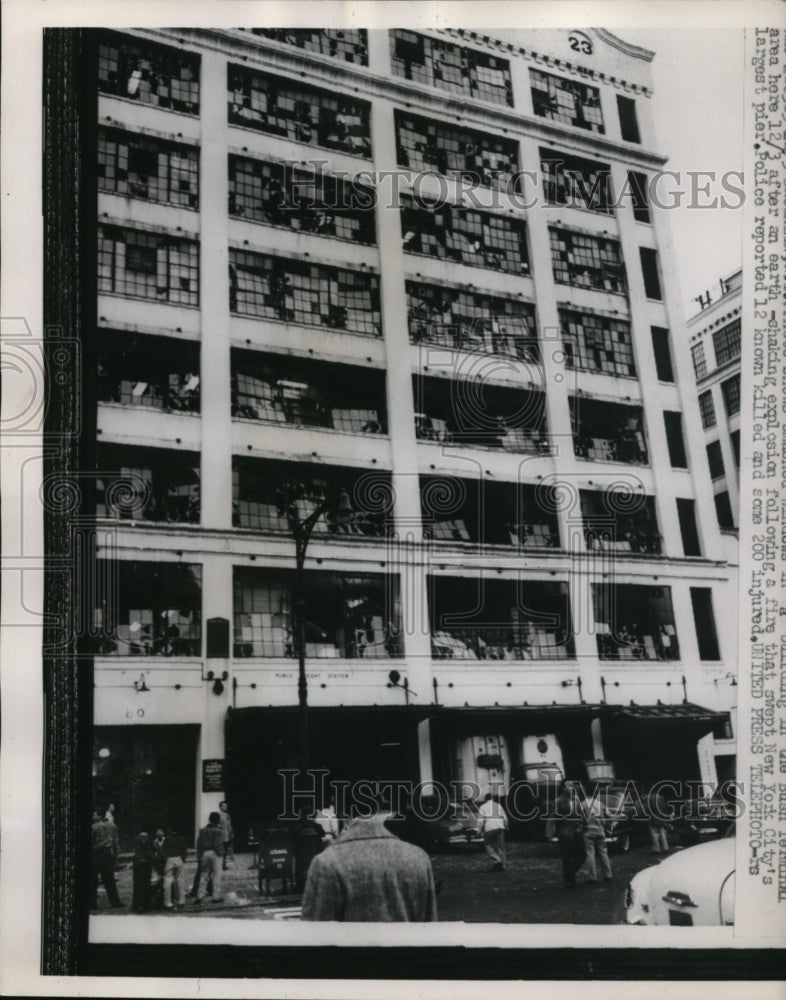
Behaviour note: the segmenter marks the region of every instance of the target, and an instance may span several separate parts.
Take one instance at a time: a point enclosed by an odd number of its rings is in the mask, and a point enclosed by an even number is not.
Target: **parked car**
[[[683,850],[636,874],[625,890],[625,922],[637,925],[692,926],[732,925],[734,916],[735,850],[736,840],[733,835]]]
[[[553,811],[559,788],[564,780],[563,769],[556,763],[535,763],[515,765],[511,772],[511,783],[507,798],[506,808],[511,836],[519,836],[534,840],[549,839],[550,825],[547,819]],[[532,817],[525,820],[522,816],[532,813]]]
[[[643,787],[634,781],[601,782],[590,795],[596,793],[606,816],[606,844],[619,852],[628,852],[633,843],[647,838],[648,826],[644,813],[645,793]]]
[[[675,818],[671,825],[671,830],[677,835],[684,846],[689,847],[705,841],[724,837],[733,829],[736,817],[736,808],[734,803],[719,796],[708,798],[695,798],[673,803],[673,807]]]
[[[483,821],[473,800],[451,801],[440,811],[438,800],[425,798],[421,802],[417,814],[409,809],[403,816],[392,814],[385,821],[386,827],[399,837],[433,852],[452,847],[483,847]],[[432,812],[435,818],[428,818]]]

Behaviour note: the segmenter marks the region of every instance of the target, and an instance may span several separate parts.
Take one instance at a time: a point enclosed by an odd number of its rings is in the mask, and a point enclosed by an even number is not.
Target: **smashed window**
[[[513,107],[513,101],[509,61],[495,55],[410,31],[397,29],[389,31],[392,69],[396,75],[446,91]]]
[[[529,274],[525,224],[522,220],[445,204],[430,203],[403,195],[401,203],[403,244],[405,252],[426,255],[472,266],[502,271],[513,274]]]
[[[200,358],[199,345],[190,342],[161,337],[102,330],[98,346],[97,393],[99,401],[164,410],[198,413],[200,409]]]
[[[520,300],[466,291],[462,289],[407,281],[406,286],[409,332],[412,343],[425,342],[473,352],[505,355],[533,362],[540,361],[534,305]]]
[[[198,182],[199,164],[199,149],[112,129],[101,128],[98,137],[98,189],[110,193],[188,208],[198,208],[199,202]]]
[[[646,586],[627,584],[591,584],[595,616],[594,626],[599,657],[603,660],[679,660],[679,650],[673,612],[670,587]]]
[[[552,228],[550,234],[552,264],[555,282],[581,288],[586,288],[622,294],[627,291],[626,276],[619,241],[588,235],[569,230]]]
[[[199,113],[199,79],[200,57],[195,54],[130,37],[113,33],[103,37],[98,46],[98,78],[100,91],[158,107],[195,115]]]
[[[454,127],[446,123],[434,121],[397,110],[395,114],[397,145],[397,159],[399,166],[418,172],[436,171],[447,176],[462,177],[478,181],[485,186],[504,189],[513,184],[518,189],[518,143],[514,140],[497,137],[466,128]]]
[[[111,292],[163,302],[196,306],[199,302],[198,269],[198,244],[193,241],[166,235],[102,224],[98,229],[98,292]]]
[[[636,372],[633,351],[631,331],[629,322],[593,313],[578,312],[574,310],[560,309],[559,313],[566,368],[625,377],[636,377]]]
[[[375,193],[370,189],[325,173],[313,173],[286,165],[229,155],[229,212],[231,216],[314,234],[324,235],[370,245],[375,242]]]
[[[92,637],[94,651],[100,655],[137,656],[201,656],[201,614],[202,568],[200,564],[157,562],[146,562],[135,560],[118,560],[112,567],[117,574],[117,586],[111,595],[101,596],[94,610]],[[98,559],[97,578],[106,580],[110,574],[107,561]]]
[[[258,73],[243,67],[229,65],[228,70],[229,104],[229,121],[297,142],[338,150],[367,158],[371,157],[370,104],[348,96],[316,88],[290,80]]]
[[[252,28],[251,33],[308,51],[331,57],[343,62],[368,66],[368,46],[366,29],[318,29],[278,28],[274,29]]]
[[[530,69],[530,76],[534,113],[538,116],[572,125],[601,134],[605,131],[600,103],[600,92],[598,88],[572,80]]]
[[[648,464],[648,459],[641,407],[624,405],[581,397],[571,396],[569,401],[575,456],[598,461],[606,461],[630,464]]]
[[[572,208],[586,209],[601,214],[613,214],[613,200],[611,184],[611,174],[609,165],[541,148],[540,152],[544,191],[547,203]]]

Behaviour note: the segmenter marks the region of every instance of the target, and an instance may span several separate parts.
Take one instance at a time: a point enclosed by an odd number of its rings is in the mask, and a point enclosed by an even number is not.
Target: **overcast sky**
[[[719,172],[743,170],[743,85],[744,35],[742,29],[632,29],[619,26],[611,30],[621,38],[656,52],[653,64],[654,94],[653,106],[658,150],[670,158],[666,169],[681,171],[712,170]],[[717,298],[719,277],[726,276],[741,264],[743,209],[683,209],[669,212],[672,235],[680,273],[680,288],[685,315],[691,315],[700,309],[694,297],[709,287]]]

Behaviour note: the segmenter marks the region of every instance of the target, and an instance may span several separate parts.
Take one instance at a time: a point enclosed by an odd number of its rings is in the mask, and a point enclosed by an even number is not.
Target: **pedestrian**
[[[330,841],[335,840],[340,831],[340,826],[338,817],[336,811],[332,795],[323,807],[317,811],[315,821],[320,826],[324,832],[325,840]]]
[[[223,853],[223,837],[219,812],[210,812],[208,824],[200,830],[197,843],[197,854],[200,859],[199,874],[205,876],[205,888],[198,887],[195,904],[200,905],[209,891],[215,904],[221,901],[221,883],[222,869],[221,860]]]
[[[495,792],[489,792],[478,810],[482,823],[485,850],[493,862],[491,871],[497,872],[505,870],[506,854],[505,836],[508,824],[507,817],[499,797]]]
[[[223,858],[222,865],[223,870],[227,869],[228,865],[227,863],[230,858],[234,861],[233,843],[234,839],[233,826],[228,810],[227,802],[223,801],[219,803],[220,817],[220,825],[222,833]]]
[[[429,857],[422,849],[402,841],[386,828],[378,810],[372,817],[352,819],[328,848],[313,858],[308,873],[302,905],[302,919],[310,921],[381,922],[406,921],[435,921],[437,917],[435,885]]]
[[[151,907],[151,883],[153,867],[152,845],[149,834],[145,831],[141,831],[137,836],[135,840],[133,866],[133,881],[132,912],[141,913],[149,911]]]
[[[605,839],[604,810],[596,794],[589,800],[582,791],[581,815],[583,824],[583,836],[586,855],[586,867],[589,880],[596,883],[600,881],[598,874],[598,863],[605,881],[611,881],[613,876]]]
[[[649,830],[651,841],[651,854],[656,855],[669,852],[668,831],[672,817],[670,807],[656,785],[650,791],[647,798],[647,811],[649,823]]]
[[[163,884],[166,861],[166,837],[163,829],[159,828],[155,832],[151,847],[152,851],[152,863],[153,867],[151,897],[152,908],[161,909],[164,901],[163,894]]]
[[[181,880],[187,852],[185,838],[173,830],[169,830],[166,835],[165,846],[165,863],[163,879],[163,906],[164,910],[183,909],[183,888],[181,884]]]
[[[115,879],[114,870],[119,847],[119,837],[116,825],[103,818],[100,809],[93,810],[91,841],[91,853],[92,869],[91,874],[92,908],[97,909],[97,899],[99,879],[102,883],[112,908],[118,908],[123,906],[118,894]]]
[[[555,803],[556,819],[556,832],[562,861],[564,884],[566,888],[576,887],[576,875],[586,859],[586,852],[583,833],[583,826],[576,795],[569,786],[563,784]]]

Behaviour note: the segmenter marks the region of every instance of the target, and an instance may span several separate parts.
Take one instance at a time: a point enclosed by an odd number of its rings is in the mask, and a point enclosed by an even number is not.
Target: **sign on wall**
[[[202,763],[202,792],[222,792],[224,779],[224,759],[205,759]]]

